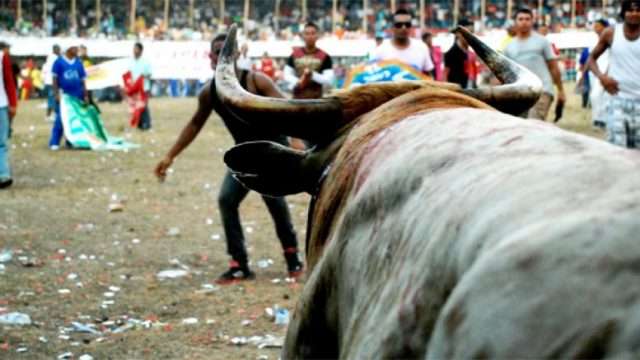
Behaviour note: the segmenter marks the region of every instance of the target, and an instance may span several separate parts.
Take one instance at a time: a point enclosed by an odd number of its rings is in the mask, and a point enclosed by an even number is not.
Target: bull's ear
[[[304,173],[304,160],[307,152],[295,150],[277,143],[268,141],[258,141],[239,144],[228,151],[224,154],[224,161],[232,173],[234,177],[250,189],[266,195],[275,196],[283,196],[308,191],[310,187]]]

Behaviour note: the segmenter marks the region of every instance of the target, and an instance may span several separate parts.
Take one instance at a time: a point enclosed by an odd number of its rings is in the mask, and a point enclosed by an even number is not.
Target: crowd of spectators
[[[127,1],[117,0],[101,0],[100,19],[97,19],[96,0],[77,0],[76,21],[71,20],[70,2],[47,2],[46,20],[43,16],[43,2],[38,0],[22,0],[22,18],[16,21],[17,0],[11,0],[7,5],[0,8],[0,32],[11,33],[24,36],[77,36],[91,38],[125,39],[190,40],[210,39],[220,29],[232,22],[241,23],[252,40],[292,39],[300,33],[302,24],[308,19],[318,24],[321,36],[356,39],[371,37],[389,32],[391,13],[390,0],[370,0],[366,13],[367,31],[362,31],[365,14],[362,0],[339,0],[334,29],[332,13],[332,0],[307,0],[307,16],[304,20],[300,0],[277,0],[280,5],[276,18],[275,9],[276,0],[266,1],[252,1],[248,21],[244,24],[244,0],[225,0],[224,16],[221,24],[219,0],[170,0],[167,24],[164,20],[164,0],[138,1],[133,32],[129,23],[129,6]],[[576,27],[585,27],[600,18],[613,18],[621,0],[609,1],[607,7],[603,9],[601,0],[576,0],[575,23]],[[455,21],[451,1],[435,0],[428,1],[425,10],[425,27],[433,31],[450,29]],[[542,7],[544,22],[556,26],[552,31],[558,31],[571,25],[571,0],[545,0]],[[507,22],[507,0],[490,1],[486,8],[484,28],[503,28]],[[460,0],[459,18],[471,19],[478,27],[482,26],[480,19],[480,0]],[[415,14],[414,21],[419,19],[418,1],[396,0],[396,6],[405,8]],[[513,8],[527,6],[537,12],[538,0],[528,1],[513,1]],[[193,1],[193,11],[190,10],[190,1]]]

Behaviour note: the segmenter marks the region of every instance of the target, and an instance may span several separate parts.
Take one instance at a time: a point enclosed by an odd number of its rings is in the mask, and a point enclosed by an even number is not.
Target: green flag
[[[84,103],[75,97],[63,94],[60,103],[60,110],[65,136],[74,148],[97,150],[121,150],[134,148],[138,148],[139,145],[127,142],[123,139],[109,136],[103,125],[100,115],[95,107]]]

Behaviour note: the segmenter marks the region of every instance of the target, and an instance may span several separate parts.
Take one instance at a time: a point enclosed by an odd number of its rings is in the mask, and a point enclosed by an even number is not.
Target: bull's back
[[[487,356],[495,357],[550,356],[560,357],[581,352],[583,343],[611,327],[622,329],[633,325],[615,321],[635,308],[639,298],[638,282],[631,281],[640,263],[640,246],[636,245],[640,198],[640,188],[630,175],[640,170],[640,163],[633,153],[584,136],[572,134],[536,121],[526,121],[487,110],[459,109],[421,113],[397,123],[373,138],[355,176],[354,186],[325,256],[335,271],[340,304],[339,326],[344,337],[341,349],[344,358],[414,357],[426,353],[434,357]],[[621,341],[619,337],[611,337],[606,343]],[[614,300],[622,292],[625,300]]]

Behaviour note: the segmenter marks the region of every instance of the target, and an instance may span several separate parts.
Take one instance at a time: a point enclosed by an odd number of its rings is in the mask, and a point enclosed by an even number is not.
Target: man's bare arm
[[[608,28],[604,30],[599,39],[598,42],[590,54],[587,62],[587,66],[596,77],[600,78],[603,74],[599,68],[597,62],[598,58],[610,47],[613,36],[613,28]]]
[[[191,119],[182,130],[177,140],[162,160],[157,164],[154,173],[161,182],[165,179],[167,170],[172,164],[174,160],[183,150],[189,146],[199,133],[209,117],[213,109],[210,97],[210,83],[206,83],[198,98],[198,107]]]
[[[598,58],[611,46],[613,39],[614,28],[606,28],[602,34],[596,46],[591,53],[588,60],[589,68],[592,72],[600,81],[607,92],[611,94],[616,94],[619,90],[617,81],[602,72],[597,63]]]
[[[285,98],[285,95],[280,91],[272,80],[264,74],[259,72],[253,72],[254,84],[259,96],[260,95],[269,97],[280,98]]]
[[[558,90],[558,101],[563,103],[566,99],[563,86],[561,74],[559,68],[557,58],[552,60],[548,60],[547,63],[548,68],[552,77],[553,81],[556,86]]]

